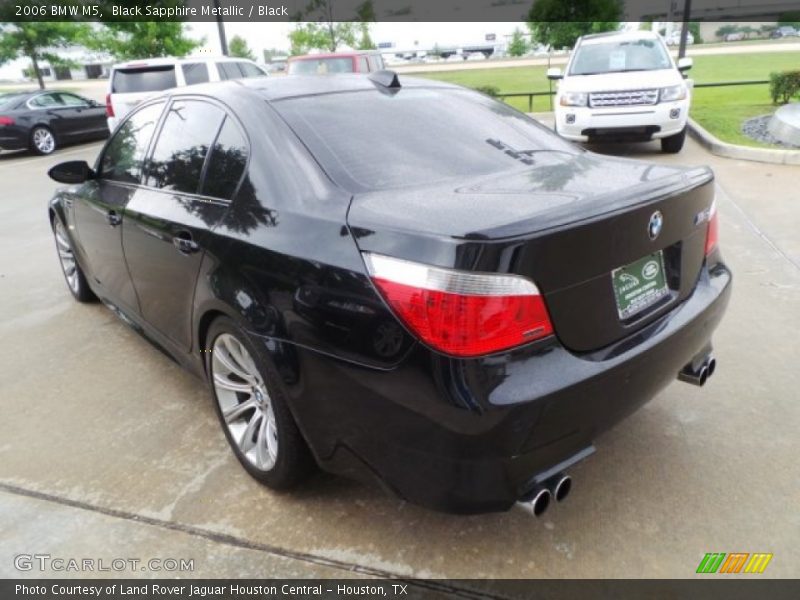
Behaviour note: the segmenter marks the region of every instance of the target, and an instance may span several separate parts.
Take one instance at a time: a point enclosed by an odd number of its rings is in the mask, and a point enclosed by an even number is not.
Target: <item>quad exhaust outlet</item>
[[[561,502],[566,499],[571,490],[572,480],[570,476],[563,473],[559,473],[537,486],[524,498],[517,502],[517,506],[526,512],[536,517],[538,517],[545,513],[552,501]]]
[[[678,380],[702,387],[710,377],[714,374],[716,367],[716,360],[712,355],[708,355],[698,362],[692,362],[688,364],[678,373]]]

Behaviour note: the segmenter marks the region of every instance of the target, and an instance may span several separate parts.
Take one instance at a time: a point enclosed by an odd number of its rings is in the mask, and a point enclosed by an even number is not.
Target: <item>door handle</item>
[[[107,212],[106,218],[110,226],[115,227],[122,223],[122,216],[114,210],[111,210]]]
[[[193,240],[190,232],[186,231],[180,231],[173,239],[173,244],[180,253],[188,255],[197,252],[200,248],[198,244]]]

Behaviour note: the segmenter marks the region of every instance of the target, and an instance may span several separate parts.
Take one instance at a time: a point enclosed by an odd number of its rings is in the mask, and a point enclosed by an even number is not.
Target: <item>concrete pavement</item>
[[[690,140],[678,156],[662,156],[654,143],[601,149],[663,162],[713,165],[718,177],[722,251],[735,273],[733,300],[715,340],[718,370],[704,389],[676,382],[644,408],[597,441],[598,453],[573,470],[574,488],[570,498],[537,521],[518,511],[466,518],[433,513],[384,496],[379,490],[321,474],[295,493],[281,495],[262,488],[241,470],[225,443],[204,384],[188,375],[100,305],[80,305],[71,300],[60,272],[46,216],[46,202],[56,186],[44,173],[60,160],[95,157],[99,144],[68,148],[51,157],[0,156],[0,425],[0,577],[40,575],[16,572],[10,558],[19,553],[47,552],[55,555],[195,558],[196,576],[345,576],[355,574],[466,578],[587,577],[692,577],[705,552],[774,552],[774,557],[763,577],[800,577],[800,466],[798,460],[800,365],[800,198],[797,191],[800,167],[748,163],[714,157]]]

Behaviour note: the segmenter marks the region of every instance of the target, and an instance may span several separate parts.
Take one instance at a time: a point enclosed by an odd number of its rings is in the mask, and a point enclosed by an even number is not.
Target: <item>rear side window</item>
[[[177,86],[174,64],[163,66],[145,67],[122,69],[116,69],[113,76],[112,87],[112,93],[136,93],[162,91]]]
[[[190,100],[176,100],[171,104],[156,142],[147,171],[147,185],[160,189],[185,193],[197,193],[204,163],[208,152],[216,136],[225,114],[223,110],[206,102]]]
[[[242,73],[238,66],[236,62],[221,62],[217,64],[219,71],[220,79],[225,80],[242,78]]]
[[[164,101],[144,107],[135,112],[120,126],[107,146],[101,162],[101,177],[105,179],[127,183],[139,183],[142,175],[144,158],[157,123],[164,107]]]
[[[462,178],[521,168],[540,150],[554,150],[574,154],[576,149],[524,115],[502,104],[475,92],[447,89],[404,88],[392,96],[375,90],[333,94],[282,100],[273,104],[302,139],[327,172],[344,187],[356,191],[391,188],[417,184],[428,184],[452,178]]]
[[[209,78],[208,68],[206,63],[188,63],[182,65],[183,74],[187,85],[193,85],[208,82]]]
[[[231,200],[245,171],[248,155],[248,149],[246,140],[232,119],[227,117],[218,137],[212,148],[202,191],[203,195],[227,200]]]

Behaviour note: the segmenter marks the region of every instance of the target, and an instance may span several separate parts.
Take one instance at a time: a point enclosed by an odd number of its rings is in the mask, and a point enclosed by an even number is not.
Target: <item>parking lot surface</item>
[[[691,577],[706,552],[771,552],[775,556],[762,577],[800,577],[800,465],[797,459],[800,422],[800,235],[800,168],[714,158],[690,140],[681,155],[663,156],[655,143],[602,149],[656,161],[712,165],[717,173],[722,252],[734,272],[734,292],[728,313],[715,337],[717,373],[703,389],[676,382],[645,407],[596,441],[597,453],[573,470],[574,486],[570,498],[537,520],[520,511],[471,517],[437,514],[385,496],[380,490],[320,473],[295,493],[275,493],[262,488],[239,467],[215,418],[208,388],[157,351],[101,305],[79,305],[72,300],[61,275],[46,215],[46,204],[56,185],[46,177],[47,168],[63,160],[94,159],[100,144],[66,148],[49,157],[0,156],[0,398],[0,577],[83,575],[16,571],[12,558],[19,553],[42,553],[75,558],[153,557],[194,558],[195,576],[404,576],[462,578],[607,577]]]

